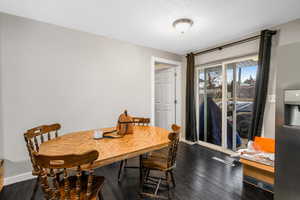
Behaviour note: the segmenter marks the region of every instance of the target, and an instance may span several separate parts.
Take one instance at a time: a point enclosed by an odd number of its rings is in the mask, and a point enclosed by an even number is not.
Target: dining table
[[[90,168],[96,168],[111,164],[122,160],[140,156],[147,153],[167,147],[170,141],[168,138],[170,131],[163,128],[151,126],[133,126],[133,133],[124,135],[123,137],[94,139],[94,135],[95,131],[100,130],[104,132],[111,132],[116,128],[106,128],[74,132],[63,135],[51,140],[45,142],[40,145],[39,154],[52,155],[81,154],[92,150],[96,150],[99,152],[99,156],[97,160],[93,162]]]

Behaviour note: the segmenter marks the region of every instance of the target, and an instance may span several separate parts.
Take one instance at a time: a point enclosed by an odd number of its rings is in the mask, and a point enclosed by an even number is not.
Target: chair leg
[[[139,188],[140,192],[139,191],[140,194],[143,193],[144,189],[145,180],[143,180],[147,177],[143,177],[143,175],[142,170],[144,170],[144,169],[140,169],[140,184],[139,182],[140,185],[139,186],[140,190]]]
[[[141,187],[140,191],[139,196],[141,199],[149,198],[154,199],[163,199],[170,200],[170,182],[169,171],[165,172],[165,179],[158,176],[156,181],[158,182],[151,184],[155,186],[153,193],[144,192],[143,187]],[[163,196],[159,195],[158,194],[160,187],[163,183],[163,181],[166,181],[167,184],[166,185],[167,187],[168,197]],[[145,184],[146,186],[148,182],[147,180],[149,177],[149,180],[154,178],[156,177],[153,177],[149,176],[150,172],[150,169],[147,169],[147,170],[143,170],[143,172],[145,171],[145,175],[143,179],[142,180],[142,186]]]
[[[175,189],[176,185],[174,175],[172,170],[168,172],[170,173],[173,186]]]
[[[34,200],[35,198],[36,193],[38,188],[40,179],[39,176],[38,176],[35,183],[33,191],[31,198],[31,200]]]
[[[122,160],[120,164],[120,166],[118,174],[118,181],[120,184],[121,180],[122,172],[124,168],[124,161]]]
[[[102,192],[102,188],[101,190],[99,190],[95,200],[104,200]]]
[[[167,184],[168,198],[169,200],[170,198],[170,184],[169,177],[169,173],[167,170],[165,173],[165,176]]]
[[[143,182],[143,177],[144,179],[143,175],[143,172],[144,168],[143,170],[142,159],[143,159],[141,154],[139,157],[139,163],[140,167],[139,165],[140,175],[140,184],[144,183]]]
[[[150,174],[150,170],[149,168],[146,172],[146,182],[147,182]]]
[[[100,199],[98,200],[104,200],[102,193],[100,195]]]

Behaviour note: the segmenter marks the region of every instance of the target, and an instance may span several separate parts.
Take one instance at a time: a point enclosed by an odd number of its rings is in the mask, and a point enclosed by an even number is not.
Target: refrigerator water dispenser
[[[285,125],[294,126],[300,126],[300,90],[286,90],[285,92],[284,103],[285,121]]]

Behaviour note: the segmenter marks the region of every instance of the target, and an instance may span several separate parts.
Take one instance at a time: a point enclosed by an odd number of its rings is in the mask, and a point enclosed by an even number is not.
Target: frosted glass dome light
[[[189,30],[192,26],[193,25],[193,21],[191,19],[185,18],[180,18],[182,19],[178,19],[173,22],[173,27],[179,32],[183,34],[184,33]]]

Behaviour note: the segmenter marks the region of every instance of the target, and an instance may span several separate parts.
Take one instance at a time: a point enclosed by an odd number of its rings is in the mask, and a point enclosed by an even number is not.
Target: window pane
[[[199,134],[199,140],[222,146],[221,145],[222,137],[222,76],[222,69],[221,65],[216,67],[208,68],[199,74]]]

